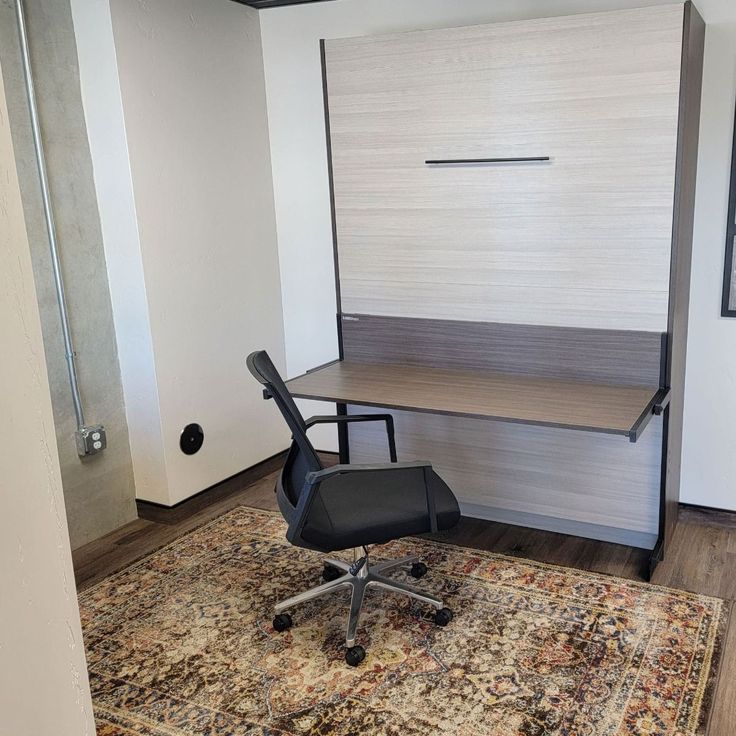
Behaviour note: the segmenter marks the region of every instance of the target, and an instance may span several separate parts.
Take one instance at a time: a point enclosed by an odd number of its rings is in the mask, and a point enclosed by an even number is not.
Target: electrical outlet
[[[88,456],[96,454],[105,449],[107,445],[105,427],[101,426],[91,426],[82,428],[76,432],[76,440],[78,453],[80,457]]]

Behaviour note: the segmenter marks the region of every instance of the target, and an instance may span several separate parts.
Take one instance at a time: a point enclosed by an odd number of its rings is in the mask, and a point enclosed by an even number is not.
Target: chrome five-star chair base
[[[384,576],[388,571],[401,567],[411,566],[411,574],[418,578],[423,576],[427,570],[426,566],[419,562],[418,556],[370,564],[367,554],[360,556],[362,550],[357,549],[353,551],[355,560],[352,564],[338,559],[326,559],[324,577],[328,578],[325,583],[281,602],[275,606],[274,628],[278,631],[283,631],[291,627],[292,619],[285,611],[295,606],[315,599],[340,589],[351,588],[351,601],[346,636],[346,661],[351,665],[356,666],[365,658],[364,647],[354,645],[366,589],[370,587],[385,591],[403,594],[435,608],[435,624],[445,626],[452,618],[451,610],[443,607],[442,600],[409,585]]]

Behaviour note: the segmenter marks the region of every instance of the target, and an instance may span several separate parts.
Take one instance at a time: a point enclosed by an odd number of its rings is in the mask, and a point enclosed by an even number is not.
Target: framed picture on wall
[[[722,302],[722,317],[736,317],[736,261],[734,257],[734,250],[736,246],[736,117],[734,127],[734,141],[732,151],[730,186],[726,235],[726,248]]]

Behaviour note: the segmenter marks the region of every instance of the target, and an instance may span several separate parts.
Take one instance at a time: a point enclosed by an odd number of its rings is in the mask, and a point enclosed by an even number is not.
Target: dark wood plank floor
[[[272,510],[277,508],[273,488],[281,458],[276,458],[172,509],[164,509],[148,504],[138,504],[141,518],[110,534],[75,551],[73,555],[78,588],[83,590],[113,572],[158,549],[198,526],[239,505],[245,505]],[[491,522],[464,518],[455,529],[437,536],[441,540],[460,545],[638,580],[647,554],[642,551],[623,546]],[[736,514],[688,507],[680,509],[680,521],[666,558],[655,571],[654,583],[732,600],[736,599]],[[732,621],[727,637],[716,696],[707,736],[733,736],[736,732],[736,631]],[[326,462],[335,462],[331,456],[325,456]]]

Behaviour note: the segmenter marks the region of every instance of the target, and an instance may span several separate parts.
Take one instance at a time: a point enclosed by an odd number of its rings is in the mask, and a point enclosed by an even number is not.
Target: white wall
[[[48,380],[33,273],[10,134],[4,88],[0,74],[0,343],[3,352],[0,367],[0,550],[0,732],[3,736],[61,734],[92,735],[95,731],[68,534]]]
[[[294,375],[337,356],[333,261],[319,45],[319,39],[345,37],[662,4],[662,0],[451,0],[337,0],[261,11],[261,21],[282,287],[288,374]],[[736,4],[731,0],[699,0],[695,3],[708,24],[704,78],[703,123],[695,232],[690,340],[690,369],[687,382],[682,495],[683,501],[736,509],[736,456],[732,417],[736,416],[736,394],[733,390],[736,361],[736,320],[721,320],[719,306],[726,224],[727,173],[733,120],[734,62],[736,55],[736,29],[727,22],[736,20]],[[335,446],[333,436],[320,435],[321,447]]]
[[[147,297],[138,229],[109,4],[109,0],[70,0],[79,61],[80,83],[90,146],[107,267],[137,493],[139,497],[155,495],[157,489],[167,488],[163,437],[159,411],[159,400]]]
[[[285,448],[289,440],[285,426],[245,368],[245,356],[254,349],[267,348],[277,364],[284,364],[283,326],[260,31],[257,12],[231,2],[202,3],[197,0],[162,0],[136,4],[123,0],[73,0],[85,109],[89,128],[119,342],[138,498],[170,505],[212,485]],[[198,454],[186,457],[178,447],[183,426],[195,422],[205,429],[205,444]]]
[[[681,500],[685,502],[736,510],[736,319],[720,317],[732,141],[736,92],[736,3],[733,4],[732,22],[707,27],[699,155],[699,165],[690,306],[690,325],[686,382]]]

